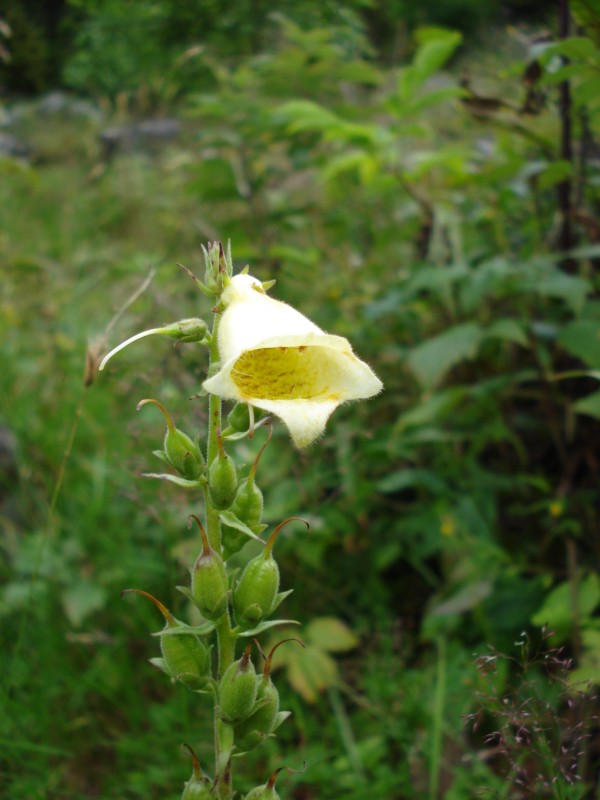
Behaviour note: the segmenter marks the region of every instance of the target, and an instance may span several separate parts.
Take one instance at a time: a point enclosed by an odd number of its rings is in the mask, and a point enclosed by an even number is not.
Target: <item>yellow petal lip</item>
[[[248,275],[238,275],[233,278],[223,294],[223,302],[227,306],[220,323],[218,339],[221,367],[218,373],[204,382],[203,386],[209,392],[225,398],[248,403],[280,417],[288,428],[296,446],[305,447],[321,435],[328,418],[339,404],[350,400],[365,399],[381,392],[382,384],[369,367],[355,356],[347,339],[325,333],[303,315],[291,307],[255,290],[257,280]]]

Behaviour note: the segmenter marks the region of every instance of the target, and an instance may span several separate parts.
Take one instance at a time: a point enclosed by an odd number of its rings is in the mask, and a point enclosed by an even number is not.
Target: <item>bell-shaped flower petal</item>
[[[224,398],[244,402],[279,416],[288,428],[297,447],[305,447],[321,435],[329,417],[339,404],[351,400],[365,399],[381,392],[382,384],[369,367],[355,356],[346,338],[327,334],[294,308],[266,295],[260,282],[251,276],[242,274],[233,277],[222,295],[222,302],[225,307],[218,331],[218,343],[221,362],[219,372],[204,382],[203,386],[206,391]]]

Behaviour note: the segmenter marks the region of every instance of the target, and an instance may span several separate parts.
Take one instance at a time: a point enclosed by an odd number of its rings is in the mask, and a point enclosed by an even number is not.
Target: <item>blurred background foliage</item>
[[[281,648],[275,666],[292,723],[238,767],[240,787],[251,787],[283,762],[308,769],[281,782],[281,796],[310,799],[594,798],[599,781],[596,685],[600,682],[598,459],[600,407],[599,199],[600,171],[600,4],[595,0],[572,0],[569,31],[565,4],[421,0],[274,3],[83,0],[47,3],[8,1],[0,29],[0,173],[3,359],[0,375],[0,615],[3,646],[0,778],[3,798],[176,797],[190,767],[176,747],[188,740],[209,769],[209,713],[181,687],[170,688],[146,662],[157,650],[147,631],[160,627],[152,608],[118,594],[131,585],[151,591],[182,616],[190,613],[174,590],[199,545],[184,525],[198,498],[137,476],[158,466],[151,454],[163,435],[159,419],[133,411],[141,397],[157,396],[190,434],[204,429],[203,403],[186,399],[197,392],[206,358],[199,348],[141,341],[98,378],[88,362],[134,331],[210,310],[175,263],[199,270],[201,243],[232,239],[234,260],[263,279],[277,278],[273,295],[293,303],[326,329],[349,337],[387,387],[377,399],[337,411],[322,442],[305,453],[294,452],[280,426],[258,469],[269,523],[300,514],[311,521],[311,533],[279,536],[278,554],[286,586],[296,588],[285,610],[305,622],[306,651]],[[263,439],[238,444],[238,457],[250,465]]]

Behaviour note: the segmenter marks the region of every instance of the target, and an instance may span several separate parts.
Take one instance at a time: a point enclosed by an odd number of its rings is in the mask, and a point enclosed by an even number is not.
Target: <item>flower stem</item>
[[[219,800],[229,800],[233,797],[232,786],[232,769],[233,727],[220,719],[218,699],[216,700],[214,710],[215,774]],[[218,659],[218,680],[234,660],[235,652],[235,636],[232,632],[229,610],[226,610],[216,624]],[[221,398],[211,393],[209,397],[209,413],[207,455],[208,468],[218,455],[218,438],[220,434],[222,413]],[[222,554],[221,527],[218,510],[212,504],[208,491],[205,489],[206,529],[211,547]],[[219,357],[217,336],[220,319],[220,313],[214,314],[209,353],[209,376],[215,371]]]
[[[215,758],[215,771],[219,800],[229,800],[232,796],[232,767],[233,727],[227,724],[220,719],[218,702],[214,710]],[[235,635],[232,630],[228,609],[217,622],[216,627],[218,655],[218,678],[221,678],[234,659],[235,653]]]
[[[207,452],[207,464],[209,468],[214,458],[218,457],[218,437],[221,426],[221,398],[211,393],[209,399],[209,418]],[[221,554],[221,536],[219,514],[211,502],[207,491],[205,491],[205,499],[207,535],[212,548]],[[211,375],[215,369],[219,358],[217,336],[220,319],[220,313],[214,313],[213,326],[209,351],[209,365],[208,374]]]

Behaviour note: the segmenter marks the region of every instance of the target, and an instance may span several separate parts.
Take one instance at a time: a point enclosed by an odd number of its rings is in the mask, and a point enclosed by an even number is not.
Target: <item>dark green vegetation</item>
[[[210,709],[180,686],[172,688],[147,662],[160,648],[147,632],[163,625],[156,608],[121,589],[138,587],[158,596],[181,619],[190,611],[174,588],[201,546],[186,526],[187,513],[202,513],[196,496],[137,476],[160,466],[150,453],[161,446],[164,429],[159,413],[134,413],[139,399],[157,396],[188,433],[205,428],[197,404],[187,398],[198,391],[205,353],[201,348],[148,339],[131,346],[100,376],[85,369],[88,340],[102,351],[138,330],[185,317],[209,316],[209,305],[175,263],[201,269],[200,243],[231,237],[235,262],[263,279],[278,278],[272,295],[293,303],[325,329],[348,337],[386,384],[379,398],[337,410],[321,443],[298,455],[279,424],[258,468],[269,523],[297,514],[311,520],[311,533],[285,533],[278,538],[278,563],[293,594],[285,603],[286,616],[305,620],[306,651],[290,643],[275,653],[274,668],[284,707],[295,712],[278,739],[239,766],[239,787],[256,785],[283,763],[307,770],[278,779],[279,794],[295,800],[469,798],[593,798],[598,778],[597,703],[578,680],[598,680],[600,652],[599,522],[600,317],[599,286],[600,5],[591,1],[571,4],[581,30],[561,43],[559,19],[547,21],[554,38],[541,43],[522,29],[461,40],[460,34],[424,29],[413,37],[414,55],[399,69],[379,66],[355,22],[305,30],[280,18],[276,46],[235,61],[198,56],[211,88],[170,107],[181,86],[174,72],[152,103],[182,119],[180,136],[160,146],[131,136],[126,147],[99,147],[97,134],[111,122],[129,122],[124,106],[146,114],[151,86],[137,85],[103,117],[84,105],[45,110],[35,103],[8,109],[14,135],[29,144],[31,160],[6,157],[0,163],[2,486],[0,796],[8,798],[176,798],[191,769],[178,744],[190,743],[202,762],[209,757]],[[109,321],[153,268],[157,276],[102,339]],[[265,439],[238,450],[249,466]]]

